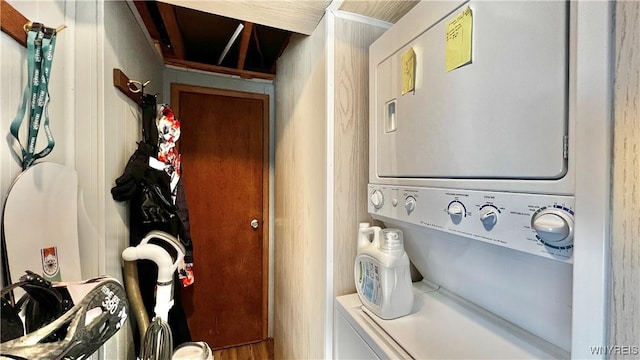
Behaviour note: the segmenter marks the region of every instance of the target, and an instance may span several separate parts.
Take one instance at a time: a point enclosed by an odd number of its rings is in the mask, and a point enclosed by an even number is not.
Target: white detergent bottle
[[[354,269],[354,275],[357,292],[362,303],[373,313],[383,319],[393,319],[409,314],[413,305],[413,296],[408,255],[404,251],[402,230],[389,228],[385,229],[375,226],[371,227],[368,223],[360,223],[358,233],[358,249]]]

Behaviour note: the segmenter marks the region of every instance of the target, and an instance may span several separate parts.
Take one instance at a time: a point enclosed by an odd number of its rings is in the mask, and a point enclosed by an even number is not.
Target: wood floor
[[[249,344],[241,346],[222,349],[213,351],[214,355],[214,360],[274,360],[273,339],[269,339],[258,343]]]

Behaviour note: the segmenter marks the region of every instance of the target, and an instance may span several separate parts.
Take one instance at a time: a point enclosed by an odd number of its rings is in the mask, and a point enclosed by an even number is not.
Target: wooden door
[[[268,250],[268,95],[229,91],[183,85],[172,84],[172,103],[181,125],[180,151],[182,155],[183,178],[189,208],[191,231],[194,248],[194,267],[195,283],[183,291],[183,301],[192,337],[196,341],[207,341],[213,349],[263,340],[267,338]],[[252,227],[252,221],[257,220],[257,228]]]

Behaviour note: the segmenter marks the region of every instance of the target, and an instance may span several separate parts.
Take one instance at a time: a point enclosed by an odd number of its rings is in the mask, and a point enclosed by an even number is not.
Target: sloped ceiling
[[[245,78],[274,79],[276,74],[276,62],[286,47],[292,32],[307,35],[312,33],[324,15],[326,8],[333,2],[324,0],[217,0],[213,1],[177,0],[152,1],[134,0],[135,6],[150,35],[167,64],[182,67],[235,75]],[[333,5],[339,9],[384,21],[394,23],[420,1],[410,0],[345,0]]]

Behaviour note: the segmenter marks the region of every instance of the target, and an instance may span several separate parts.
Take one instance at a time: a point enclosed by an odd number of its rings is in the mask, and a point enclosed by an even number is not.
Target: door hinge
[[[563,138],[563,157],[564,159],[568,159],[569,145],[569,139],[568,135],[564,135]]]

